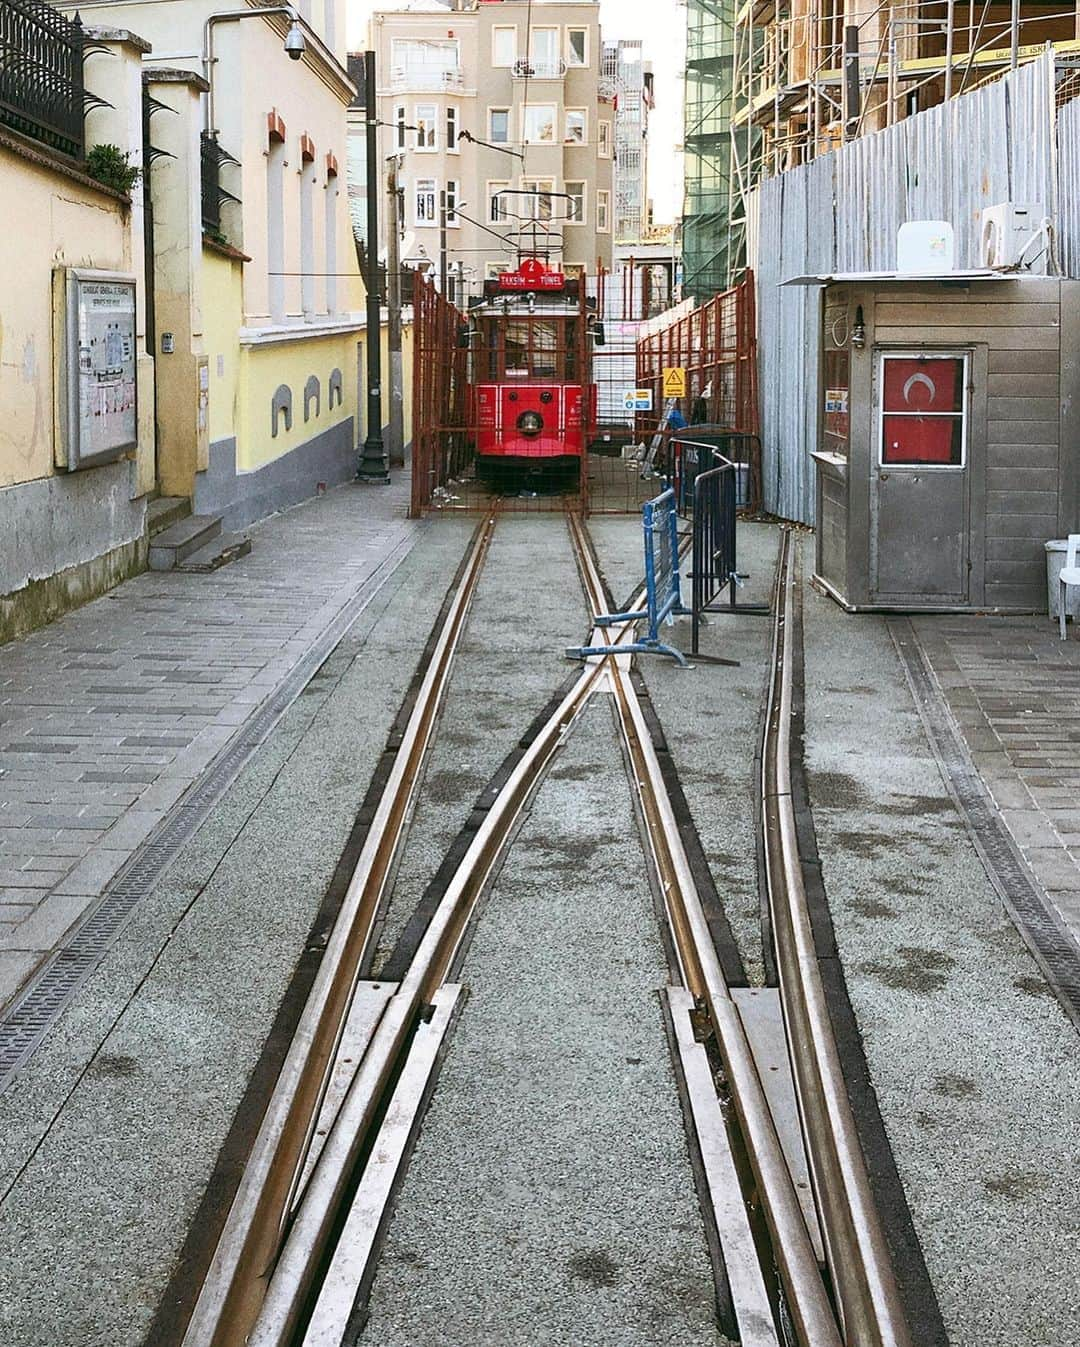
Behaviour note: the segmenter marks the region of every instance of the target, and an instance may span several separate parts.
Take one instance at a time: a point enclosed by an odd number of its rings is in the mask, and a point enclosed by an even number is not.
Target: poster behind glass
[[[68,466],[70,470],[110,461],[137,445],[135,282],[129,277],[75,270],[68,272]]]

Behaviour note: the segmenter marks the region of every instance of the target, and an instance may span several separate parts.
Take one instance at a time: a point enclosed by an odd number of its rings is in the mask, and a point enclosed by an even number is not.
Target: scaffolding
[[[725,289],[743,261],[730,253],[730,211],[732,199],[730,187],[733,53],[735,0],[688,0],[685,102],[685,193],[683,235],[683,293],[702,301]]]
[[[616,243],[641,241],[646,223],[646,155],[649,101],[651,96],[651,67],[643,60],[643,43],[638,39],[604,43],[601,73],[604,87],[613,90],[616,108],[614,130],[614,237]]]
[[[789,7],[770,0],[744,0],[734,15],[731,53],[730,150],[727,253],[735,266],[744,255],[748,198],[760,181],[818,157],[845,143],[974,89],[1052,47],[1059,58],[1059,98],[1075,94],[1080,72],[1077,5],[1065,9],[1050,3],[1014,3],[1008,8],[987,0],[887,0],[852,13],[841,0],[797,0]]]

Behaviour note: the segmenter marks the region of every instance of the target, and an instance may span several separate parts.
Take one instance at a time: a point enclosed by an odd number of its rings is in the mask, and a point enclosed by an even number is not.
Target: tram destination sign
[[[560,291],[565,288],[566,279],[563,273],[547,271],[535,274],[519,271],[502,273],[498,278],[498,289],[506,291]]]

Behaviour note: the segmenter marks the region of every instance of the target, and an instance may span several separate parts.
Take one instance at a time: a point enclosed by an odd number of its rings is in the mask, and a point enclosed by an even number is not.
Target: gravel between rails
[[[642,656],[637,660],[665,733],[707,859],[751,985],[760,985],[763,976],[753,797],[758,787],[755,768],[772,626],[767,615],[712,615],[701,631],[702,652],[741,662],[738,669],[701,663],[687,672],[666,656]],[[588,525],[603,571],[620,604],[643,578],[641,522],[637,518],[594,517]],[[741,603],[769,603],[777,558],[778,531],[774,525],[739,522],[737,537],[739,566],[750,577],[737,596]],[[687,652],[690,648],[690,621],[682,617],[665,637]]]
[[[459,648],[403,857],[386,910],[372,971],[377,976],[403,928],[469,814],[476,799],[533,720],[574,667],[564,657],[565,647],[582,641],[589,619],[566,524],[560,513],[500,516]]]
[[[543,785],[481,914],[460,975],[469,992],[397,1203],[372,1295],[370,1320],[359,1341],[386,1347],[519,1347],[571,1343],[576,1347],[720,1347],[727,1342],[716,1327],[714,1287],[658,994],[668,975],[609,698],[601,694],[590,705]]]

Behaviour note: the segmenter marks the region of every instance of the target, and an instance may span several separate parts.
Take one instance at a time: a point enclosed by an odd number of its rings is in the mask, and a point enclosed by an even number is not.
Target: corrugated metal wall
[[[757,275],[765,508],[784,517],[813,524],[813,463],[809,456],[816,437],[819,291],[811,287],[781,287],[781,281],[801,274],[894,269],[898,226],[911,219],[947,219],[955,226],[957,267],[978,266],[980,211],[1006,199],[1043,204],[1058,221],[1060,258],[1066,275],[1080,276],[1080,100],[1066,105],[1055,124],[1053,54],[1048,53],[990,85],[853,142],[809,164],[763,182],[750,204],[749,263]]]

